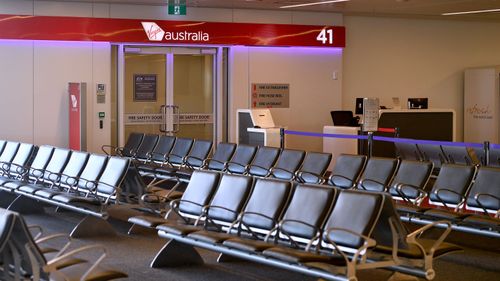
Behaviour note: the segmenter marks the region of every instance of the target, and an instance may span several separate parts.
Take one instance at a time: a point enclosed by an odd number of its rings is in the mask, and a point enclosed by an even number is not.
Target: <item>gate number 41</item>
[[[333,30],[331,29],[323,29],[318,35],[316,38],[316,40],[321,42],[323,44],[327,44],[325,43],[332,44],[333,44],[333,38],[334,40],[333,34]]]

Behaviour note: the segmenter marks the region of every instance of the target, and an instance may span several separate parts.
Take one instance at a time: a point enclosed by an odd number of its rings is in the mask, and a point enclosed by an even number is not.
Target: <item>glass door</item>
[[[196,48],[133,46],[121,46],[121,51],[118,52],[119,61],[118,66],[118,80],[123,80],[118,82],[119,109],[121,113],[118,129],[120,142],[122,146],[131,132],[140,132],[152,134],[171,134],[176,136],[211,140],[216,141],[217,134],[216,109],[216,64],[217,48]]]

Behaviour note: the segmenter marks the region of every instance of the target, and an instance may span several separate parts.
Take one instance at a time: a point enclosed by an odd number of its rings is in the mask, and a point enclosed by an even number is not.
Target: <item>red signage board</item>
[[[132,43],[143,43],[150,42],[159,43],[204,45],[208,44],[221,45],[272,46],[299,46],[322,47],[345,47],[345,28],[341,26],[317,26],[307,25],[273,24],[233,23],[154,20],[98,18],[69,17],[35,16],[0,15],[0,39],[56,40],[63,41],[94,41]]]
[[[69,95],[69,148],[73,150],[81,150],[81,100],[80,83],[69,83],[68,89]]]

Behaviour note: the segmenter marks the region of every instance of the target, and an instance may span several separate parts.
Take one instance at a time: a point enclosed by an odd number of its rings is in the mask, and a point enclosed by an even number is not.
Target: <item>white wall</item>
[[[392,105],[392,97],[399,97],[404,107],[408,97],[428,97],[430,108],[451,108],[457,112],[457,140],[463,140],[463,88],[464,72],[465,68],[500,64],[500,23],[426,20],[422,19],[379,18],[371,17],[345,16],[343,21],[346,28],[346,46],[344,53],[343,109],[354,109],[355,97],[379,97],[382,105]]]
[[[236,109],[241,108],[250,108],[250,88],[252,83],[280,83],[290,84],[290,107],[285,109],[277,108],[271,110],[275,124],[279,126],[284,126],[291,130],[311,132],[322,132],[323,126],[331,123],[330,110],[341,109],[342,99],[342,77],[340,73],[342,66],[342,49],[292,48],[231,47],[230,70],[231,76],[230,92],[234,94],[230,97],[230,127],[233,133],[229,136],[231,141],[236,141]],[[322,139],[288,135],[286,139],[288,148],[294,148],[312,151],[322,151]],[[333,71],[339,72],[337,80],[333,79]]]

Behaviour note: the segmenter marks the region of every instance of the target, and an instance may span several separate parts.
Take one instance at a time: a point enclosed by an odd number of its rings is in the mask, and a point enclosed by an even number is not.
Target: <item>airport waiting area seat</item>
[[[356,280],[356,270],[383,268],[415,274],[430,280],[434,277],[432,261],[435,258],[461,249],[451,244],[442,243],[450,230],[445,231],[439,238],[428,243],[418,239],[417,232],[410,233],[400,230],[404,229],[394,208],[392,200],[387,193],[344,190],[323,185],[299,184],[290,191],[290,182],[273,179],[256,178],[251,192],[248,188],[251,184],[239,176],[223,174],[209,204],[204,208],[187,200],[180,199],[178,204],[171,203],[171,211],[185,219],[179,221],[167,220],[162,224],[155,224],[159,235],[170,240],[158,253],[152,263],[152,267],[175,266],[190,264],[202,264],[203,260],[194,247],[198,247],[221,253],[218,261],[223,262],[234,257],[287,269],[330,280]],[[404,241],[405,245],[400,248],[394,248],[396,241]],[[432,227],[426,226],[418,231],[418,235]],[[241,201],[248,201],[245,208]],[[311,208],[303,208],[305,203]],[[357,218],[353,224],[354,213]],[[202,215],[193,217],[194,213]]]
[[[47,258],[39,244],[32,235],[23,217],[18,213],[0,208],[0,255],[1,263],[0,270],[0,276],[2,280],[54,280],[69,281],[73,280],[94,281],[101,280],[101,281],[118,279],[127,277],[127,273],[101,265],[106,256],[106,249],[100,245],[88,245],[73,249],[65,249],[57,255],[50,259]],[[76,257],[86,252],[98,253],[99,255],[97,259],[91,261]]]

